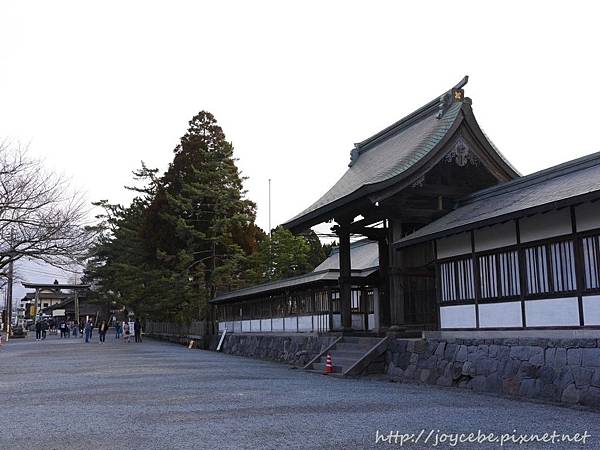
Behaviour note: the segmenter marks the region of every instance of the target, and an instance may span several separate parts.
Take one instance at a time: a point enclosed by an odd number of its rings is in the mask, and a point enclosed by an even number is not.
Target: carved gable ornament
[[[446,154],[445,159],[448,163],[455,162],[458,166],[463,167],[468,164],[477,165],[479,162],[476,156],[474,155],[469,146],[462,136],[459,136],[456,140],[452,146],[450,151]]]

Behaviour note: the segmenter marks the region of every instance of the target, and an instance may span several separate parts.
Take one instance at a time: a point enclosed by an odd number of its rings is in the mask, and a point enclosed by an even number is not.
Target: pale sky
[[[361,141],[441,94],[467,74],[471,77],[465,89],[481,127],[518,170],[525,174],[599,150],[598,121],[600,117],[600,65],[598,56],[600,7],[591,2],[507,1],[502,2],[458,1],[387,2],[136,1],[85,2],[4,0],[0,4],[0,138],[29,145],[32,154],[44,158],[49,167],[63,172],[91,200],[129,201],[132,196],[121,187],[131,182],[130,173],[141,161],[164,170],[191,116],[203,109],[213,113],[235,146],[235,153],[247,181],[248,197],[258,204],[258,225],[267,229],[268,179],[272,178],[272,226],[293,217],[323,194],[345,172],[353,143]]]

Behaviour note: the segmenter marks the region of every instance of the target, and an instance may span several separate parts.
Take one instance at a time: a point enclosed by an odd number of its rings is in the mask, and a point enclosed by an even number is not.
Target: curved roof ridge
[[[361,153],[365,152],[377,143],[390,137],[428,116],[433,112],[440,112],[440,104],[444,103],[446,96],[456,89],[460,89],[466,85],[468,81],[468,74],[462,80],[450,89],[445,91],[439,96],[427,103],[421,107],[380,131],[358,143],[354,144],[356,149]]]
[[[355,161],[330,189],[311,205],[283,225],[289,224],[308,214],[316,214],[336,202],[346,202],[351,200],[352,195],[358,195],[359,191],[366,186],[373,186],[399,175],[417,163],[433,149],[443,138],[458,118],[463,102],[455,102],[446,109],[440,119],[434,110],[429,111],[429,115],[421,117],[419,121],[393,135],[379,141],[373,150],[380,150],[375,152],[369,152]]]
[[[487,141],[493,149],[504,162],[506,164],[514,171],[517,175],[522,176],[522,175],[519,170],[517,170],[515,166],[511,163],[490,138],[480,126],[480,129],[484,136]]]
[[[421,138],[414,148],[410,155],[406,155],[410,158],[400,167],[391,167],[387,170],[383,172],[375,179],[364,184],[371,185],[376,184],[384,180],[404,172],[415,164],[423,157],[432,150],[435,145],[439,142],[452,126],[462,106],[463,102],[456,102],[447,109],[439,120],[439,125]]]

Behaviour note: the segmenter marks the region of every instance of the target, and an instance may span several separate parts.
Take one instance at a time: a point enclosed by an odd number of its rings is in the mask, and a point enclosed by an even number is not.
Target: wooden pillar
[[[342,330],[346,331],[351,330],[352,326],[351,301],[351,266],[350,243],[350,234],[348,228],[341,224],[338,231],[339,243],[339,258],[340,274],[339,278],[340,296],[340,309]]]
[[[579,324],[582,328],[585,324],[583,305],[583,292],[585,285],[584,272],[585,270],[584,266],[582,246],[580,237],[577,234],[577,224],[575,207],[571,205],[570,209],[571,221],[573,238],[575,273],[576,290],[578,299],[579,319]]]
[[[327,332],[333,330],[333,306],[332,293],[332,289],[328,287],[327,291],[327,295],[328,321],[328,328]]]
[[[390,308],[390,326],[403,326],[406,321],[404,304],[405,296],[405,281],[402,271],[405,266],[404,257],[405,251],[396,251],[390,250],[390,267],[388,271],[388,276],[389,280],[388,284],[389,288],[386,294],[388,300],[386,302]],[[393,243],[401,238],[403,226],[401,220],[389,220],[388,235],[388,249]]]
[[[310,305],[311,318],[312,330],[313,334],[316,330],[315,329],[315,315],[317,314],[316,307],[316,295],[314,287],[310,292]]]
[[[379,262],[379,270],[381,281],[381,289],[379,290],[378,301],[378,321],[379,327],[386,328],[390,326],[390,303],[389,301],[390,297],[389,293],[390,289],[389,276],[389,246],[386,238],[378,240]]]

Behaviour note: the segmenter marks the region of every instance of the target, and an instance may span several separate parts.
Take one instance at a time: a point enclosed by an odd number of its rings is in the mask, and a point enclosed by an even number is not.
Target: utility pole
[[[14,243],[13,230],[11,227],[10,240],[10,260],[8,270],[8,283],[7,287],[6,308],[7,323],[6,328],[6,341],[8,342],[11,331],[12,325],[12,306],[13,288],[14,266]]]
[[[12,322],[12,306],[13,286],[14,264],[12,258],[9,263],[8,274],[7,297],[7,313],[6,338],[8,342],[10,334]],[[12,251],[11,253],[11,259],[12,257]]]
[[[268,182],[268,220],[269,242],[269,254],[268,275],[268,279],[271,280],[272,268],[272,238],[271,215],[271,180],[269,177]]]
[[[75,310],[75,326],[79,326],[80,321],[79,314],[80,314],[79,309],[79,301],[78,290],[76,287],[74,290],[75,300],[74,298]],[[77,277],[75,277],[75,283],[73,284],[77,285]]]

